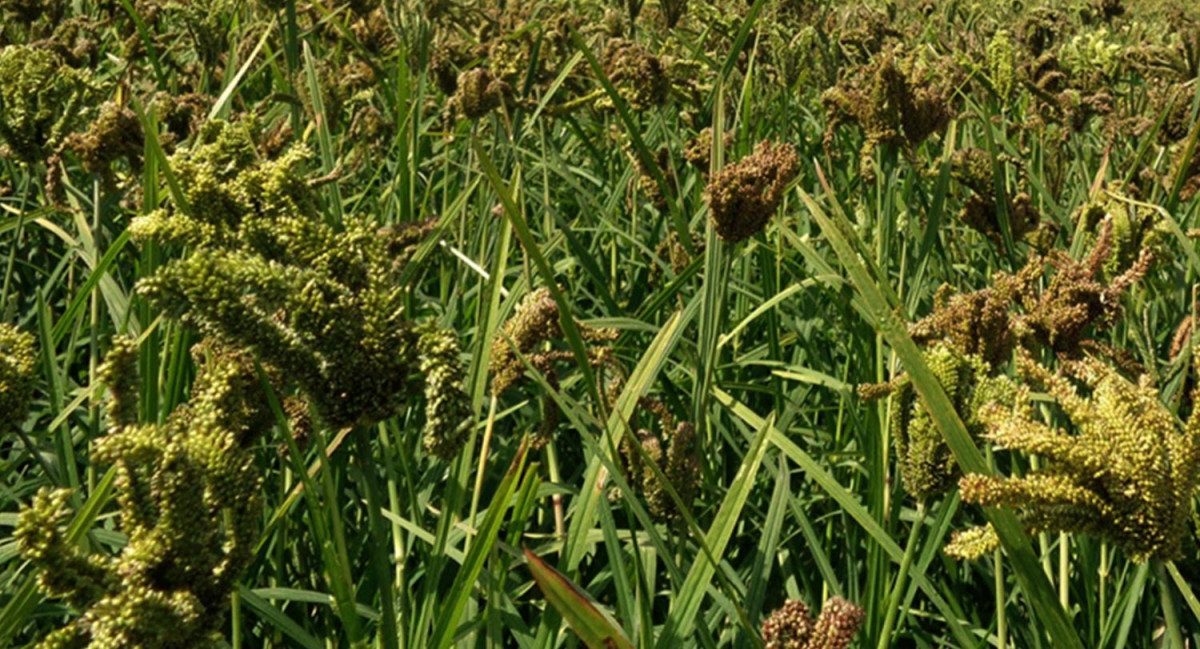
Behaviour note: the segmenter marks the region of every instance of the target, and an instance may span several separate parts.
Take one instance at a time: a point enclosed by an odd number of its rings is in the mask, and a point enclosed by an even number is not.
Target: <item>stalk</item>
[[[1069,610],[1069,537],[1067,533],[1061,531],[1059,541],[1059,572],[1058,576],[1059,586],[1059,598],[1064,610]]]
[[[1005,649],[1007,641],[1006,596],[1006,590],[1003,572],[1003,552],[1000,548],[994,551],[994,587],[996,602],[997,628],[996,633],[998,645],[998,649]]]
[[[879,636],[878,649],[887,649],[890,645],[891,636],[901,608],[901,604],[907,585],[907,577],[916,554],[917,543],[920,530],[923,525],[926,515],[925,503],[923,499],[917,504],[917,518],[910,531],[904,554],[901,561],[894,585],[888,600],[884,622]]]
[[[370,560],[376,579],[381,605],[378,646],[388,649],[399,649],[399,638],[393,586],[393,574],[389,564],[386,522],[381,515],[381,500],[379,492],[378,477],[369,458],[375,457],[372,451],[368,428],[358,427],[352,433],[355,439],[358,468],[366,494],[369,532],[371,541]]]
[[[470,527],[474,529],[482,487],[494,426],[497,403],[497,396],[493,394],[490,401],[489,410],[485,432],[479,457],[475,483],[472,495],[470,514],[468,520]],[[469,550],[472,534],[468,532],[464,548],[464,554]]]
[[[560,493],[554,493],[551,498],[555,519],[555,533],[556,539],[565,540],[566,536],[565,531],[565,515],[563,501],[562,497]],[[552,442],[547,444],[545,448],[549,475],[552,483],[557,484],[561,484],[561,480],[556,449]]]
[[[24,184],[21,200],[18,204],[18,212],[12,248],[10,248],[4,276],[3,285],[0,289],[0,313],[6,312],[11,281],[15,266],[16,253],[20,246],[25,221],[26,207],[29,197],[32,182],[27,178]]]
[[[1180,617],[1177,603],[1171,592],[1171,587],[1162,561],[1154,560],[1154,568],[1159,588],[1165,623],[1165,640],[1164,649],[1187,649],[1183,636]]]
[[[1100,555],[1098,571],[1099,611],[1099,626],[1101,629],[1106,628],[1107,622],[1107,605],[1106,584],[1109,571],[1109,564],[1108,547],[1106,543],[1102,543],[1100,549]]]

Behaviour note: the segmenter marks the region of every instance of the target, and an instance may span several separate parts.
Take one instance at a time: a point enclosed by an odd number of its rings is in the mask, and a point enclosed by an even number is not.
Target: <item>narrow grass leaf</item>
[[[530,571],[548,603],[555,608],[589,649],[633,649],[633,645],[609,614],[602,610],[592,597],[581,588],[529,550],[525,548],[524,552]]]

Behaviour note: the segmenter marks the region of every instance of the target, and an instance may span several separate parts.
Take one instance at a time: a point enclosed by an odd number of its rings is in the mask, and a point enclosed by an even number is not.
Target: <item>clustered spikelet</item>
[[[925,359],[953,402],[956,410],[972,435],[979,436],[987,426],[981,410],[990,404],[1011,405],[1018,396],[1016,385],[1006,377],[996,375],[1009,361],[1015,348],[1026,354],[1048,350],[1064,361],[1073,361],[1089,353],[1100,352],[1127,366],[1136,365],[1118,351],[1087,337],[1091,333],[1113,323],[1120,312],[1120,296],[1146,273],[1153,255],[1144,248],[1134,262],[1108,283],[1100,275],[1113,250],[1112,222],[1104,221],[1090,254],[1079,262],[1056,250],[1045,258],[1035,255],[1017,274],[996,273],[989,288],[962,294],[945,285],[936,292],[932,313],[909,327],[914,340],[925,347]],[[859,385],[860,398],[875,399],[894,393],[889,420],[906,491],[919,499],[950,489],[957,469],[947,446],[905,373],[888,383]],[[960,544],[980,546],[978,534]],[[1055,273],[1042,285],[1048,267]]]
[[[512,91],[511,87],[502,80],[495,77],[489,69],[480,67],[462,73],[458,77],[455,94],[450,98],[449,105],[451,111],[459,114],[468,119],[479,119],[502,105],[505,99]]]
[[[1106,83],[1096,78],[1086,79],[1073,77],[1064,70],[1062,63],[1054,52],[1046,52],[1026,62],[1021,66],[1021,72],[1026,81],[1026,86],[1035,100],[1030,107],[1034,121],[1044,124],[1058,124],[1061,128],[1061,136],[1065,138],[1070,131],[1081,131],[1094,116],[1110,114],[1113,109],[1113,98]]]
[[[1102,191],[1075,211],[1074,220],[1089,232],[1096,233],[1102,228],[1110,229],[1109,255],[1103,262],[1100,278],[1107,282],[1111,282],[1135,265],[1142,254],[1151,254],[1159,258],[1165,256],[1166,227],[1159,211],[1147,205],[1135,203],[1123,194],[1119,185],[1114,184]]]
[[[177,95],[161,92],[153,95],[147,106],[152,110],[158,122],[166,127],[166,132],[160,135],[163,146],[169,150],[177,143],[185,141],[199,130],[213,102],[213,98],[195,93]]]
[[[543,375],[552,387],[557,384],[556,362],[574,360],[573,353],[566,350],[547,348],[548,344],[563,337],[560,321],[560,310],[549,289],[544,287],[528,293],[517,306],[515,312],[503,325],[492,342],[488,370],[492,377],[492,393],[497,396],[504,394],[524,377],[526,361]],[[545,444],[557,422],[558,410],[552,399],[547,397],[545,401],[545,418],[535,444]],[[591,342],[613,341],[617,336],[616,330],[605,328],[593,328],[577,322],[577,326],[584,340]],[[588,348],[589,362],[595,366],[601,366],[610,360],[611,348],[597,345]]]
[[[291,395],[282,399],[281,406],[282,410],[288,421],[288,426],[292,439],[300,451],[304,451],[311,441],[313,433],[313,423],[308,403],[304,399]],[[288,445],[285,440],[280,446],[280,453],[283,454],[289,451]]]
[[[854,68],[839,83],[822,94],[822,100],[828,120],[825,135],[825,149],[832,154],[834,133],[840,124],[850,122],[857,124],[863,132],[864,141],[860,154],[861,173],[868,181],[874,178],[873,151],[880,145],[898,145],[907,156],[930,136],[943,130],[955,114],[952,99],[959,81],[957,69],[951,60],[930,60],[920,52],[907,52],[895,47],[880,53],[868,64]]]
[[[417,346],[420,358],[420,371],[425,383],[426,415],[426,437],[423,442],[426,450],[443,459],[452,458],[463,445],[470,428],[470,418],[469,399],[464,391],[459,339],[454,334],[426,323],[420,327]]]
[[[1191,341],[1195,331],[1196,318],[1192,315],[1188,314],[1177,325],[1171,341],[1168,353],[1168,358],[1173,362],[1191,345]]]
[[[17,159],[30,163],[42,160],[76,128],[95,90],[84,74],[65,65],[59,56],[48,50],[27,46],[14,45],[0,49],[0,138]]]
[[[1027,387],[1014,407],[990,406],[981,413],[988,426],[987,436],[995,445],[1038,455],[1046,460],[1046,466],[1023,477],[1006,478],[969,474],[960,481],[963,500],[984,506],[1017,508],[1025,525],[1032,530],[1077,532],[1108,539],[1137,561],[1177,559],[1192,509],[1192,497],[1200,472],[1200,417],[1195,412],[1182,428],[1161,402],[1159,393],[1145,378],[1135,385],[1098,360],[1090,359],[1070,364],[1067,369],[1090,393],[1082,393],[1065,374],[1052,374],[1026,358],[1020,369],[1047,389],[1074,425],[1074,433],[1055,428],[1035,418]],[[951,548],[957,555],[965,555],[972,544],[986,548],[987,531],[974,531]]]
[[[762,637],[767,649],[844,649],[848,647],[864,621],[864,612],[861,607],[840,597],[835,596],[825,602],[819,618],[813,621],[808,605],[799,600],[789,600],[766,619],[762,626]]]
[[[218,646],[221,620],[233,582],[251,560],[261,514],[260,477],[251,450],[272,421],[251,358],[206,342],[193,350],[201,364],[189,401],[172,412],[164,424],[143,424],[114,417],[108,434],[97,441],[95,459],[117,468],[116,488],[120,529],[129,539],[119,556],[88,554],[65,537],[59,528],[69,517],[69,489],[43,489],[20,515],[16,535],[19,552],[40,571],[39,583],[48,596],[63,598],[83,612],[74,622],[44,639],[39,648],[75,647],[99,649],[114,647],[179,649]],[[132,345],[119,345],[107,361],[107,375],[116,379],[109,387],[116,395],[137,384],[120,374],[129,369]],[[125,403],[136,403],[135,394],[120,394]]]
[[[0,434],[7,433],[23,424],[31,402],[34,384],[36,358],[34,337],[9,324],[0,324]]]
[[[791,144],[778,144],[762,141],[752,154],[733,164],[727,166],[713,174],[707,185],[706,194],[710,210],[710,219],[718,236],[726,242],[735,243],[751,237],[761,231],[777,210],[787,187],[798,173],[798,158]]]
[[[713,141],[712,137],[713,133],[712,127],[705,127],[693,138],[688,141],[684,153],[685,160],[706,175],[710,170]],[[726,131],[722,138],[722,142],[725,150],[731,150],[734,140],[734,131]]]
[[[1017,54],[1015,46],[1008,30],[998,30],[993,36],[987,47],[986,53],[987,57],[988,75],[992,86],[1002,103],[1011,98],[1016,82]]]
[[[941,285],[934,296],[932,313],[910,326],[910,334],[917,343],[926,344],[941,340],[960,353],[977,356],[994,369],[1008,363],[1016,341],[1012,328],[1010,309],[1023,284],[1020,278],[1001,272],[993,277],[991,287],[967,293],[958,293],[948,284]]]
[[[1003,232],[997,202],[994,168],[991,157],[986,151],[976,148],[965,148],[955,152],[952,159],[951,174],[956,180],[969,188],[972,192],[958,216],[961,221],[987,237],[997,244],[1003,244]],[[1009,233],[1014,241],[1025,239],[1037,231],[1040,221],[1040,215],[1029,194],[1020,192],[1013,196],[1003,195],[1008,221]]]
[[[667,198],[654,176],[650,165],[634,152],[630,151],[631,157],[638,172],[636,185],[630,185],[631,194],[635,186],[649,201],[657,210],[664,211],[668,208]],[[669,150],[665,146],[656,151],[654,164],[663,175],[669,187],[675,180],[674,166],[670,164]],[[632,195],[630,201],[632,210]]]
[[[118,337],[113,340],[113,345],[105,357],[105,362],[98,368],[98,377],[109,388],[110,396],[107,408],[110,426],[128,426],[136,423],[139,415],[138,352],[136,342],[126,337]]]
[[[705,246],[704,238],[689,234],[684,235],[691,239],[695,254],[689,254],[682,239],[672,230],[668,235],[661,240],[655,251],[655,257],[668,265],[673,273],[677,275],[685,270],[695,258],[702,257]],[[656,264],[651,269],[651,280],[656,280],[662,276],[662,265]]]
[[[409,228],[394,228],[380,232],[367,218],[347,215],[340,230],[326,223],[317,207],[317,198],[300,170],[311,155],[305,147],[294,147],[274,161],[259,160],[246,128],[215,121],[203,127],[193,148],[175,154],[172,165],[185,183],[184,191],[192,208],[189,214],[175,206],[135,219],[130,228],[136,239],[189,245],[189,255],[168,264],[138,284],[138,292],[166,311],[234,348],[248,350],[288,385],[300,389],[322,422],[332,428],[371,424],[396,414],[425,383],[421,370],[423,335],[438,369],[435,379],[447,392],[439,395],[436,418],[426,422],[426,440],[459,438],[459,423],[444,417],[466,411],[441,400],[462,398],[451,362],[453,346],[406,318],[399,266],[394,253],[408,244]]]
[[[952,534],[950,541],[944,546],[943,551],[949,557],[961,560],[972,560],[986,555],[996,550],[1000,545],[1000,540],[993,526],[990,523],[983,525],[956,531]]]
[[[642,110],[663,104],[667,101],[670,88],[670,83],[660,59],[650,54],[643,46],[631,41],[617,38],[608,41],[603,56],[603,70],[622,98],[635,110]]]
[[[1028,267],[1040,268],[1047,263],[1055,272],[1045,289],[1038,291],[1030,284],[1019,297],[1026,314],[1015,318],[1014,324],[1019,336],[1048,347],[1061,355],[1070,357],[1079,355],[1089,328],[1110,325],[1120,313],[1120,296],[1146,274],[1153,259],[1151,249],[1142,249],[1130,267],[1109,281],[1103,280],[1102,271],[1113,253],[1112,225],[1104,224],[1094,247],[1084,260],[1075,261],[1062,251],[1052,251],[1045,259],[1035,256],[1029,262]]]
[[[925,404],[921,401],[908,375],[904,373],[889,386],[894,392],[889,415],[889,426],[906,491],[916,499],[921,500],[944,492],[951,488],[958,473],[957,463]],[[983,425],[976,414],[982,406],[995,402],[1012,402],[1017,388],[1006,376],[994,377],[990,366],[977,356],[965,354],[940,341],[924,353],[925,360],[954,405],[955,409],[966,425],[969,433],[976,437],[983,432]],[[878,386],[867,386],[859,395],[877,397],[887,392]]]
[[[112,102],[107,102],[100,107],[98,116],[85,132],[70,134],[63,143],[63,147],[79,155],[85,169],[91,173],[105,173],[112,162],[124,157],[135,171],[140,169],[142,153],[144,148],[141,124],[133,111]]]
[[[0,15],[6,16],[17,22],[28,25],[36,21],[50,8],[45,5],[52,5],[57,3],[48,3],[41,0],[0,0]]]
[[[622,460],[634,491],[644,496],[651,515],[662,522],[676,520],[682,517],[677,505],[647,462],[652,462],[671,485],[685,506],[690,505],[694,499],[700,480],[700,460],[694,424],[685,421],[676,422],[662,402],[649,396],[638,403],[643,410],[657,417],[660,433],[648,428],[639,429],[635,439],[628,435],[621,441]],[[610,494],[610,499],[615,500],[621,496],[620,491],[615,488]],[[641,454],[634,448],[635,444],[641,448]]]
[[[1105,280],[1102,270],[1112,257],[1114,247],[1111,221],[1101,221],[1099,234],[1089,254],[1083,260],[1074,260],[1062,251],[1052,251],[1045,256],[1033,255],[1022,269],[1015,274],[1000,272],[992,277],[992,287],[957,295],[950,287],[941,287],[935,296],[933,312],[909,328],[915,340],[927,344],[941,340],[963,353],[979,355],[995,369],[1007,362],[1013,349],[1018,346],[1031,351],[1046,348],[1065,358],[1077,358],[1087,349],[1095,350],[1104,347],[1087,336],[1112,324],[1121,312],[1120,297],[1148,271],[1154,256],[1149,248],[1140,250],[1135,261],[1110,280]],[[1043,287],[1041,283],[1048,270],[1054,271]]]

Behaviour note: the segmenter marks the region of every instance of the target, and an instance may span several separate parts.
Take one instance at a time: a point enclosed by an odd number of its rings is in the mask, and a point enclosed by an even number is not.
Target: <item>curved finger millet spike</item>
[[[984,506],[1014,508],[1031,531],[1058,531],[1080,533],[1105,539],[1123,549],[1136,563],[1151,559],[1170,560],[1178,557],[1188,521],[1192,515],[1192,497],[1200,471],[1200,418],[1195,411],[1183,427],[1161,403],[1159,392],[1145,380],[1133,384],[1095,358],[1067,364],[1066,373],[1052,374],[1026,357],[1021,364],[1022,372],[1046,388],[1074,425],[1074,432],[1053,428],[1036,418],[1027,394],[1012,408],[993,406],[980,413],[988,427],[987,438],[998,446],[1044,457],[1044,467],[1022,477],[965,476],[959,483],[964,501]],[[961,540],[952,547],[960,554],[969,555],[970,543]],[[986,532],[975,531],[966,540],[990,538]],[[1086,393],[1077,388],[1071,379],[1082,381]]]
[[[117,556],[89,553],[63,536],[59,529],[71,515],[69,489],[43,489],[20,515],[16,533],[18,551],[40,572],[39,582],[46,595],[64,598],[82,613],[66,627],[45,638],[38,646],[43,649],[68,646],[95,649],[119,647],[205,648],[218,646],[223,615],[236,579],[252,559],[261,515],[261,476],[254,462],[254,448],[273,420],[251,357],[206,341],[192,350],[200,366],[189,401],[175,409],[163,424],[139,424],[124,412],[131,405],[110,406],[110,432],[96,441],[95,460],[116,468],[114,487],[119,508],[118,525],[129,541]],[[118,344],[106,359],[104,375],[113,382],[108,386],[115,396],[129,390],[128,369],[137,367],[132,343]]]
[[[463,422],[450,423],[444,418],[470,411],[446,400],[464,399],[452,368],[455,346],[408,317],[402,278],[417,235],[429,231],[426,224],[382,230],[367,217],[346,215],[340,228],[328,224],[320,209],[317,195],[302,170],[312,156],[306,147],[295,146],[275,160],[260,160],[247,127],[218,121],[205,124],[191,148],[179,151],[172,160],[192,209],[189,213],[172,206],[133,220],[130,229],[136,240],[189,245],[187,255],[168,264],[138,284],[138,292],[160,308],[231,347],[251,352],[266,368],[282,378],[285,393],[296,388],[313,407],[314,415],[330,429],[370,425],[399,413],[423,389],[438,402],[427,411],[426,439],[462,439],[455,431]]]

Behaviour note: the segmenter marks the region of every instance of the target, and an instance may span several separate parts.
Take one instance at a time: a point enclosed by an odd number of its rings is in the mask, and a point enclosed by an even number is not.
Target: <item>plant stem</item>
[[[1154,568],[1160,592],[1161,603],[1163,610],[1165,625],[1165,639],[1164,649],[1185,649],[1186,645],[1183,638],[1181,622],[1177,603],[1173,597],[1163,562],[1158,560],[1154,560]]]
[[[994,585],[996,604],[997,628],[996,633],[998,645],[998,649],[1005,649],[1007,642],[1006,589],[1003,571],[1003,552],[1000,548],[994,551]]]
[[[479,456],[476,477],[472,497],[468,524],[473,530],[478,510],[479,500],[481,495],[489,450],[493,432],[497,402],[497,396],[493,394],[490,401],[488,417],[483,441]],[[463,549],[464,555],[470,548],[471,533],[468,533]]]
[[[1059,540],[1059,572],[1058,576],[1059,588],[1059,598],[1064,610],[1069,610],[1069,537],[1067,533],[1061,532]]]
[[[900,563],[895,582],[889,598],[886,610],[886,616],[879,636],[878,649],[885,649],[890,646],[892,633],[901,608],[901,601],[905,593],[907,582],[907,577],[916,554],[917,543],[926,515],[925,501],[921,500],[917,506],[917,517],[910,531],[904,554]]]
[[[18,204],[18,211],[13,243],[10,249],[3,281],[3,285],[0,289],[0,315],[4,314],[6,310],[12,278],[15,266],[16,253],[20,247],[25,220],[26,210],[32,181],[27,178],[24,184],[21,200]]]
[[[388,555],[387,530],[388,525],[381,515],[382,504],[379,491],[378,476],[370,459],[374,457],[369,437],[370,428],[358,427],[352,433],[355,439],[358,469],[363,483],[368,509],[367,515],[371,544],[370,559],[378,588],[381,607],[378,645],[386,649],[398,649],[399,637],[393,589],[393,574]]]

